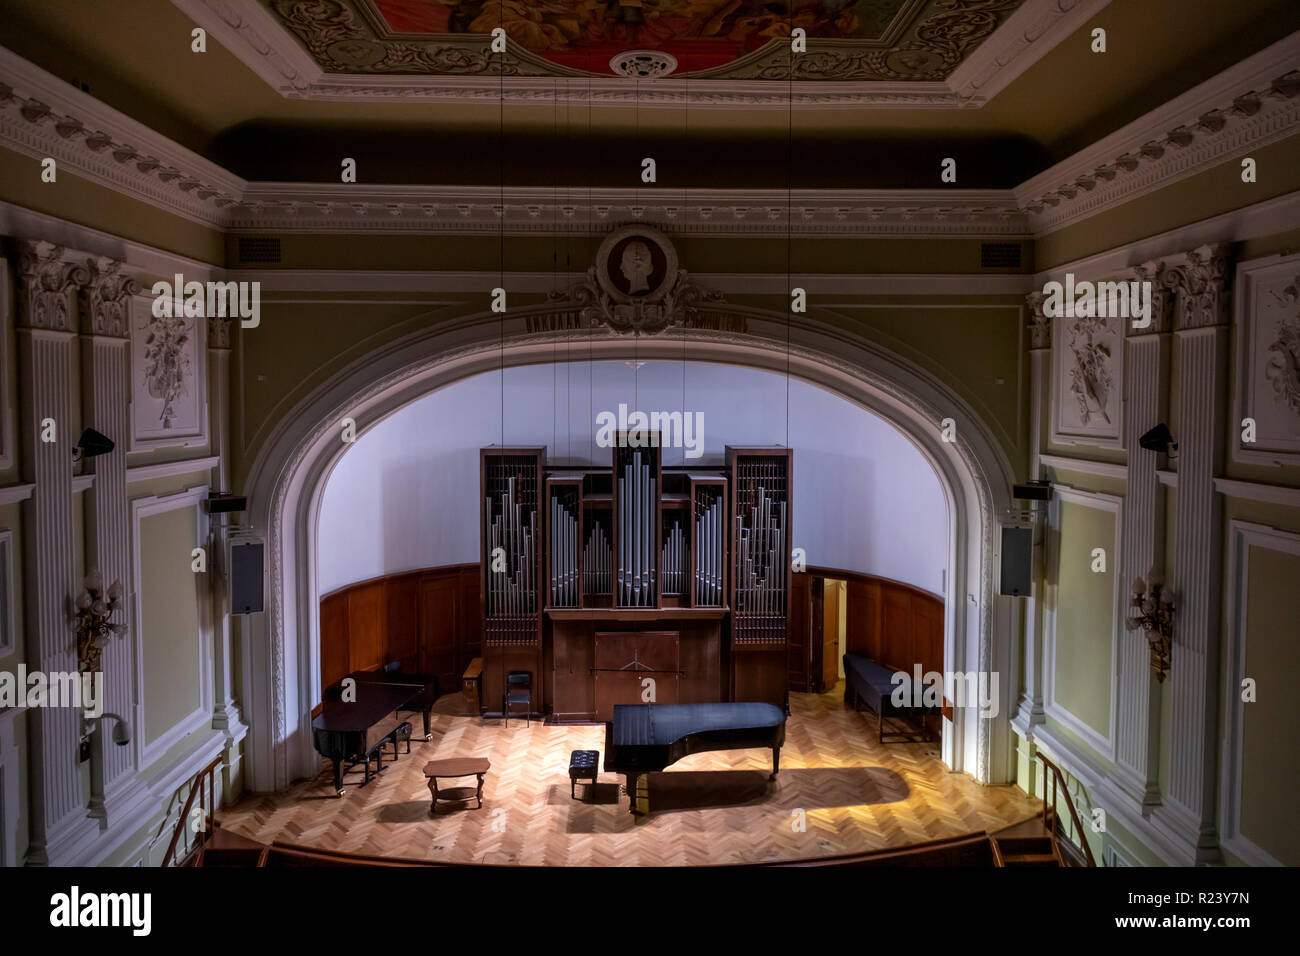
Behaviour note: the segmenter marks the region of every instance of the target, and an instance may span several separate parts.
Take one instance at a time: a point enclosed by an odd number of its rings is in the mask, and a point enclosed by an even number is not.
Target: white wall
[[[877,574],[941,593],[947,550],[947,509],[937,475],[906,437],[876,416],[820,388],[793,380],[754,369],[700,363],[646,362],[638,370],[623,362],[577,362],[506,369],[490,373],[462,381],[407,406],[364,434],[342,458],[329,478],[322,503],[319,564],[321,593],[356,581],[408,569],[478,561],[479,447],[492,444],[547,445],[550,462],[610,464],[612,450],[595,445],[595,415],[626,402],[630,409],[703,412],[704,458],[687,461],[681,448],[664,449],[664,465],[723,463],[724,445],[791,445],[794,449],[793,546],[806,548],[809,564]]]

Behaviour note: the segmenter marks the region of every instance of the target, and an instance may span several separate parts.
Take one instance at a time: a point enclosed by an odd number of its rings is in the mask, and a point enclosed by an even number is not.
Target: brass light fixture
[[[80,673],[99,672],[103,647],[107,646],[111,637],[123,635],[127,629],[124,623],[112,621],[112,616],[121,606],[121,583],[115,580],[105,592],[101,573],[93,568],[86,576],[82,590],[74,602],[74,616],[78,653],[78,668]]]
[[[1166,589],[1159,573],[1153,569],[1149,574],[1146,581],[1140,578],[1133,580],[1127,627],[1132,630],[1142,630],[1150,646],[1150,664],[1158,682],[1164,682],[1169,669],[1172,641],[1172,625],[1174,612],[1173,595]]]

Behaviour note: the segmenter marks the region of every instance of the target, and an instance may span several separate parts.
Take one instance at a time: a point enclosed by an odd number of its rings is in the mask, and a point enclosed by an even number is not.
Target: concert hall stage
[[[846,708],[840,685],[822,695],[792,693],[779,775],[770,783],[771,751],[765,749],[697,753],[650,777],[650,814],[641,820],[630,814],[621,776],[602,772],[593,801],[584,802],[585,783],[577,783],[578,799],[571,799],[568,765],[571,750],[604,748],[605,730],[602,724],[556,726],[460,716],[461,694],[444,695],[434,712],[431,742],[413,738],[411,750],[362,789],[359,772],[348,775],[344,797],[336,799],[327,760],[316,777],[279,794],[253,794],[221,812],[222,827],[266,844],[278,840],[325,850],[462,863],[546,865],[695,865],[796,860],[897,848],[1001,828],[1039,813],[1042,804],[1012,786],[986,787],[941,765],[936,744],[878,744],[873,716]],[[456,757],[489,757],[482,809],[429,811],[430,800],[423,769],[427,761]]]

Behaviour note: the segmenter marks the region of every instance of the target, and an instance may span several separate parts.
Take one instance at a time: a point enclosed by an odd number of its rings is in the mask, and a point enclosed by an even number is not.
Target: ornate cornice
[[[103,256],[87,259],[87,281],[80,289],[84,330],[91,335],[122,338],[129,337],[130,298],[141,291],[135,278],[122,272],[123,263]]]
[[[564,68],[510,41],[506,55],[492,55],[483,36],[375,37],[367,25],[335,2],[276,1],[279,17],[258,0],[172,0],[175,4],[285,98],[327,100],[406,100],[417,98],[462,104],[505,98],[516,103],[592,102],[715,108],[798,105],[813,108],[977,108],[1109,2],[1104,0],[950,0],[929,5],[919,0],[876,42],[810,38],[808,52],[795,61],[793,85],[787,45],[776,41],[731,63],[684,78],[669,76],[635,84]],[[578,78],[582,82],[556,85],[562,78]]]
[[[63,248],[45,241],[25,242],[18,243],[19,253],[17,276],[17,327],[47,331],[76,332],[76,323],[78,287],[88,279],[87,269],[67,259]]]
[[[1208,167],[1294,134],[1300,123],[1300,72],[1291,68],[1300,56],[1300,36],[1297,32],[1013,190],[692,190],[670,193],[650,187],[625,190],[508,189],[344,184],[250,183],[174,143],[0,47],[0,143],[30,157],[54,157],[63,169],[160,209],[224,231],[454,235],[484,233],[597,235],[626,222],[645,222],[685,236],[774,235],[875,237],[952,235],[1026,238],[1041,235],[1116,207]]]
[[[462,235],[479,233],[603,235],[623,223],[640,222],[682,235],[918,236],[945,235],[1026,237],[1028,220],[1014,205],[1008,191],[984,190],[730,190],[578,189],[316,185],[252,184],[241,202],[229,210],[226,227],[234,231],[295,233],[358,232]]]
[[[1018,206],[1028,212],[1035,235],[1045,234],[1178,181],[1231,158],[1237,158],[1295,134],[1300,125],[1300,71],[1294,68],[1300,57],[1300,31],[1261,51],[1015,188]]]

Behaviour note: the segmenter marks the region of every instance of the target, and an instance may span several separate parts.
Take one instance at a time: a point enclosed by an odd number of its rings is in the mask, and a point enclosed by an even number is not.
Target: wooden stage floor
[[[603,748],[603,726],[548,726],[459,716],[460,694],[445,695],[435,710],[432,741],[412,740],[412,749],[362,789],[360,770],[348,775],[343,798],[335,798],[327,760],[317,776],[282,793],[249,795],[218,814],[222,826],[265,844],[275,840],[352,853],[489,864],[635,866],[688,865],[790,860],[898,847],[1004,827],[1039,813],[1041,804],[1013,786],[986,787],[941,765],[935,744],[877,744],[874,715],[853,712],[841,702],[842,685],[825,695],[793,694],[778,778],[769,783],[771,750],[698,753],[650,777],[650,815],[639,820],[630,815],[620,776],[603,773],[592,802],[571,799],[567,770],[570,750]],[[438,816],[430,816],[430,796],[422,769],[427,760],[469,756],[490,757],[482,810],[440,806]]]

